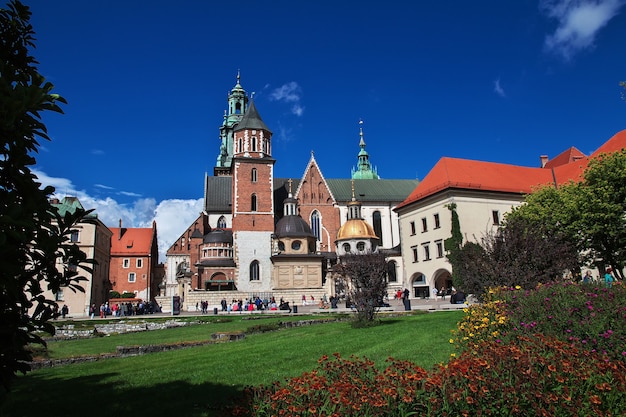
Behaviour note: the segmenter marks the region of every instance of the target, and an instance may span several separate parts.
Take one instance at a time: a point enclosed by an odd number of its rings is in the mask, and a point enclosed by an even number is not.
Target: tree
[[[601,267],[612,266],[617,275],[623,280],[622,272],[626,262],[626,150],[623,150],[609,154],[602,154],[598,158],[591,160],[585,173],[578,197],[578,205],[580,212],[580,220],[578,224],[587,249],[596,266]]]
[[[444,241],[444,246],[447,252],[447,258],[452,266],[452,275],[453,285],[459,288],[462,288],[462,282],[456,272],[461,266],[458,258],[460,250],[463,244],[463,237],[461,232],[459,216],[456,210],[456,203],[451,203],[444,206],[449,209],[451,213],[451,237]]]
[[[460,286],[468,291],[480,297],[488,288],[499,286],[519,286],[526,289],[533,289],[537,284],[560,279],[577,261],[578,253],[576,249],[564,235],[550,232],[544,224],[527,219],[529,218],[511,216],[507,217],[497,232],[484,235],[480,243],[467,242],[456,254],[455,274],[461,282]]]
[[[32,356],[27,348],[32,343],[46,344],[36,332],[42,330],[54,335],[54,327],[49,321],[53,316],[55,302],[45,298],[44,291],[58,292],[61,287],[68,287],[75,291],[83,290],[78,283],[85,278],[79,277],[77,267],[90,271],[90,261],[69,238],[70,228],[88,212],[84,210],[62,216],[49,204],[49,197],[54,191],[53,187],[43,188],[29,168],[36,162],[32,154],[37,152],[40,145],[37,138],[48,140],[47,130],[41,119],[41,112],[48,111],[63,113],[58,103],[67,103],[62,97],[52,93],[53,86],[40,75],[36,67],[37,62],[29,53],[29,48],[34,48],[34,31],[29,22],[31,14],[29,8],[14,0],[0,10],[0,137],[2,148],[0,163],[0,377],[4,390],[0,394],[2,401],[17,373],[27,373]]]
[[[386,258],[384,254],[376,252],[377,253],[359,254],[347,254],[341,257],[340,261],[335,267],[336,273],[344,279],[348,281],[346,292],[348,298],[353,305],[356,311],[354,326],[359,327],[369,326],[373,324],[376,313],[381,305],[387,294],[387,275],[388,267]]]
[[[609,154],[603,154],[591,160],[581,182],[564,184],[558,188],[548,186],[538,189],[526,198],[525,204],[512,211],[506,218],[522,218],[541,224],[547,234],[553,236],[557,235],[577,248],[579,255],[579,264],[594,265],[601,269],[610,265],[620,278],[626,261],[626,149]]]

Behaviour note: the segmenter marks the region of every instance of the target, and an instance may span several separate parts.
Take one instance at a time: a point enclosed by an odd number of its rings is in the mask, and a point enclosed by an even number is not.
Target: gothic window
[[[257,196],[254,194],[252,194],[251,199],[251,211],[257,211]]]
[[[256,281],[260,280],[260,266],[258,261],[256,260],[255,260],[251,262],[250,267],[250,281]]]
[[[321,241],[321,220],[320,213],[316,210],[314,210],[311,215],[311,229],[313,233],[316,237],[318,241]]]
[[[227,227],[226,218],[223,216],[221,216],[218,220],[217,224],[217,228],[223,229]]]
[[[251,181],[254,183],[258,182],[257,181],[257,170],[256,168],[252,168],[251,173]]]
[[[381,247],[383,244],[382,225],[381,218],[381,214],[378,210],[373,213],[373,221],[374,231],[376,235],[378,238],[378,243]]]
[[[256,152],[257,148],[257,142],[256,137],[252,137],[251,140],[251,150],[255,152]]]

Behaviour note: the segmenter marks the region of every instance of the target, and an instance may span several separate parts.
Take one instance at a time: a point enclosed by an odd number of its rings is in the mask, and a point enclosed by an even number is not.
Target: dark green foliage
[[[0,9],[0,139],[2,146],[0,161],[0,377],[3,387],[8,390],[16,374],[28,372],[32,352],[25,348],[32,343],[45,344],[36,331],[41,330],[53,334],[55,329],[49,322],[53,315],[54,301],[45,298],[44,291],[57,292],[62,286],[75,290],[82,290],[78,284],[81,279],[73,266],[90,269],[80,264],[87,262],[85,254],[69,241],[70,228],[88,212],[81,210],[61,216],[49,203],[49,197],[55,190],[51,187],[40,189],[41,185],[29,167],[36,163],[32,154],[38,151],[40,139],[49,140],[46,128],[40,118],[43,111],[62,112],[57,103],[66,103],[63,98],[51,93],[53,86],[38,73],[35,60],[29,53],[29,49],[34,47],[33,29],[29,22],[31,14],[28,8],[17,1],[12,1],[6,8]],[[57,264],[65,266],[60,272],[57,268]]]
[[[444,246],[446,250],[448,260],[452,266],[452,273],[453,285],[458,288],[465,288],[462,281],[456,271],[461,270],[461,265],[459,262],[459,253],[463,243],[463,239],[461,231],[459,217],[457,212],[455,203],[451,203],[445,206],[451,211],[451,237],[444,241]]]

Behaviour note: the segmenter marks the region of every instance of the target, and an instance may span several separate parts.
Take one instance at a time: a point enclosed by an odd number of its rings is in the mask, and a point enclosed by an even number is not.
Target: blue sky
[[[301,177],[312,150],[326,178],[348,178],[357,160],[360,118],[371,160],[382,178],[423,178],[441,157],[448,156],[538,167],[541,153],[553,157],[573,145],[587,155],[626,126],[626,105],[618,82],[626,80],[626,0],[492,1],[463,2],[444,0],[433,2],[385,1],[255,1],[223,2],[193,1],[32,1],[24,1],[32,10],[40,72],[55,85],[56,92],[68,99],[64,115],[48,114],[44,119],[53,141],[43,143],[35,167],[42,182],[56,186],[59,195],[76,195],[87,208],[94,208],[106,224],[115,228],[120,218],[128,227],[146,227],[156,218],[163,251],[200,212],[204,172],[211,173],[219,150],[219,130],[228,92],[234,85],[239,70],[243,87],[254,96],[258,111],[273,134],[273,152],[276,177]]]

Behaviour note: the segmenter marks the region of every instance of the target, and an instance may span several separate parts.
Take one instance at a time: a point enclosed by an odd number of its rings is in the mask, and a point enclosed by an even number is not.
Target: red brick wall
[[[233,191],[233,231],[247,230],[262,231],[274,231],[273,200],[273,161],[250,158],[236,158],[234,162]],[[251,212],[252,194],[256,195],[256,212]],[[256,169],[256,182],[252,181],[252,169]]]

